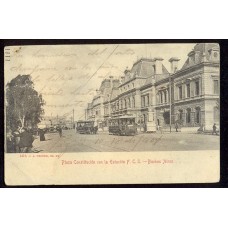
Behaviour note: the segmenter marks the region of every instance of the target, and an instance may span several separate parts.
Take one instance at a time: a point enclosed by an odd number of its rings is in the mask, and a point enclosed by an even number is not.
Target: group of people
[[[33,144],[34,139],[35,141],[35,137],[33,135],[32,130],[31,128],[21,127],[17,127],[13,132],[11,129],[7,128],[6,136],[7,152],[14,153],[27,153],[32,152]],[[40,141],[45,141],[45,133],[46,133],[45,129],[40,129],[38,130]],[[61,127],[57,127],[56,129],[58,132],[60,137],[62,137],[62,129]]]
[[[23,153],[27,153],[32,152],[33,143],[34,139],[31,129],[18,127],[15,131],[8,130],[6,137],[7,139],[7,152]]]

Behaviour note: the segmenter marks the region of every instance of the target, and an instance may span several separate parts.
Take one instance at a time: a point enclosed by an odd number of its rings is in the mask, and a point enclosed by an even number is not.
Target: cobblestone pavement
[[[219,149],[219,145],[220,137],[215,135],[207,135],[188,133],[175,132],[169,133],[149,133],[139,134],[135,136],[123,136],[109,135],[108,132],[99,132],[95,135],[78,134],[73,131],[75,130],[67,130],[63,132],[63,137],[60,138],[57,133],[50,133],[45,135],[47,141],[40,141],[39,138],[35,139],[33,146],[33,150],[37,152],[104,152],[108,152],[123,151],[127,152],[136,151],[163,151],[178,150],[176,151],[185,150],[214,150]]]

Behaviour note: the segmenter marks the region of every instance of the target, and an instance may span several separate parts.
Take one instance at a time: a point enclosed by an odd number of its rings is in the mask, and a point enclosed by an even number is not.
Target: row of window
[[[99,116],[101,113],[101,111],[99,110],[91,110],[91,111],[86,113],[90,116],[91,115],[95,115]]]
[[[200,90],[199,81],[195,81],[194,84],[189,82],[190,83],[186,83],[185,86],[186,90],[185,95],[184,97],[183,89],[183,85],[178,86],[178,100],[180,100],[186,97],[186,98],[190,98],[191,96],[191,87],[192,89],[192,96],[194,93],[194,96],[199,96],[200,94]]]
[[[119,101],[121,102],[116,102],[116,103],[111,105],[111,108],[112,112],[120,109],[130,108],[134,108],[135,106],[135,97],[128,97],[130,98],[126,98],[122,100]]]
[[[185,118],[186,123],[188,124],[192,122],[191,113],[192,113],[194,120],[194,122],[199,124],[201,121],[201,110],[198,106],[195,110],[195,112],[191,112],[191,109],[189,108],[186,109]],[[183,122],[184,120],[184,115],[183,110],[179,110],[178,117],[179,120]]]
[[[132,85],[129,84],[125,86],[120,89],[121,91],[122,92],[127,90],[128,89],[134,88],[134,83],[130,84]]]
[[[121,109],[130,108],[135,108],[135,97],[128,97],[130,98],[126,98],[122,100],[119,101],[121,102],[118,102],[112,105],[111,107],[112,111],[115,111],[120,109],[121,111]],[[149,95],[148,94],[141,97],[141,101],[142,107],[148,107],[149,105]]]
[[[141,101],[142,107],[148,107],[149,105],[149,95],[145,95],[141,97]]]
[[[178,86],[178,99],[180,100],[186,97],[186,98],[190,98],[191,96],[191,94],[195,96],[199,96],[200,94],[200,85],[199,81],[195,81],[194,83],[190,83],[190,82],[185,84],[186,92],[185,90],[185,95],[184,97],[183,89],[183,85]],[[213,80],[213,94],[218,95],[219,93],[219,81],[217,80]]]
[[[159,91],[157,96],[157,100],[159,104],[168,103],[169,99],[168,101],[169,97],[169,93],[168,90],[162,90],[164,91]]]

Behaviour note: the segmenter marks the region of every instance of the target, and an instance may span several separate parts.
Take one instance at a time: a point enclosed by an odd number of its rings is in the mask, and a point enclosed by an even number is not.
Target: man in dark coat
[[[23,128],[25,129],[22,129],[22,131],[20,135],[20,139],[19,146],[21,150],[22,153],[26,153],[31,152],[32,148],[32,144],[34,140],[32,133],[30,133],[27,129]]]
[[[178,131],[179,126],[177,121],[176,120],[175,127],[177,133]]]
[[[19,146],[20,142],[20,138],[21,128],[20,127],[16,127],[18,128],[13,132],[14,140],[15,151],[16,153],[20,153],[20,147]]]
[[[217,136],[217,127],[215,123],[214,122],[212,135],[215,133]]]
[[[40,137],[40,141],[45,141],[45,133],[43,129],[40,129],[39,132]]]

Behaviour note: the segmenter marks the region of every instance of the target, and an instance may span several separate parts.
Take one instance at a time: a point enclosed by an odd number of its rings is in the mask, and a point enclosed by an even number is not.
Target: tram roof
[[[114,119],[131,119],[136,118],[136,117],[132,115],[133,116],[125,115],[123,116],[122,116],[111,118]]]
[[[79,123],[87,123],[94,122],[92,119],[91,121],[89,120],[86,121],[80,120],[76,122]]]

